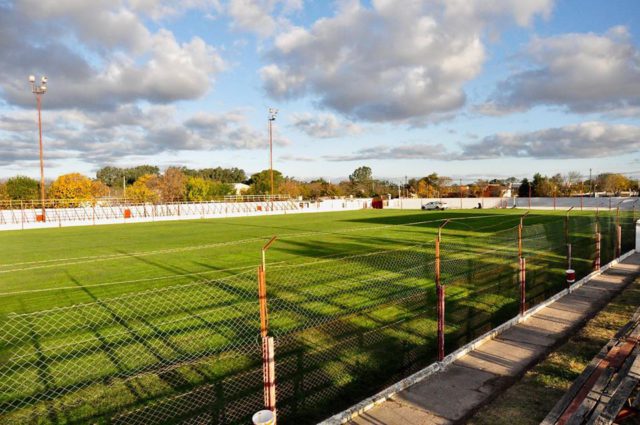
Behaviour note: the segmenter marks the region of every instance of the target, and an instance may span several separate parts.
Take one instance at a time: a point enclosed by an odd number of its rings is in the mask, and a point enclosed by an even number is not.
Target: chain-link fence
[[[262,356],[258,338],[259,324],[254,272],[225,278],[152,290],[94,302],[32,313],[7,315],[0,329],[0,422],[9,424],[113,422],[131,424],[163,423],[206,415],[221,418],[226,422],[248,423],[251,412],[259,409],[262,403]]]
[[[440,223],[440,230],[421,243],[411,243],[404,247],[289,265],[263,263],[258,274],[253,271],[222,278],[166,287],[68,307],[3,317],[0,333],[0,422],[11,424],[113,423],[118,424],[248,424],[252,414],[265,406],[277,409],[279,424],[312,424],[415,372],[567,287],[567,269],[574,269],[578,280],[635,246],[635,218],[632,213],[609,213],[560,217],[505,217],[503,222],[484,225],[453,220]],[[262,395],[275,381],[275,399]],[[265,342],[272,339],[274,351]]]

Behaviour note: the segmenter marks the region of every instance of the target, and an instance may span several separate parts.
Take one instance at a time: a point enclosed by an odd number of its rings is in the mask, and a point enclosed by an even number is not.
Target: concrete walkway
[[[521,323],[513,327],[452,363],[444,371],[434,374],[396,394],[384,402],[363,413],[348,423],[354,425],[418,425],[462,423],[481,406],[492,400],[538,362],[556,346],[579,328],[640,273],[640,254],[633,254],[624,261],[591,280],[578,289],[537,312]]]

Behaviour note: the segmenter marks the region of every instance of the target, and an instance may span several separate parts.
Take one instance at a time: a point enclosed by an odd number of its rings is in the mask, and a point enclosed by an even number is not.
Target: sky
[[[534,173],[600,172],[611,171],[640,175],[640,4],[637,0],[343,0],[185,0],[178,2],[162,0],[0,0],[0,179],[18,174],[39,177],[36,101],[28,81],[28,75],[48,76],[48,89],[42,101],[46,177],[77,171],[93,177],[101,166],[134,166],[241,167],[250,174],[269,167],[268,107],[279,109],[274,123],[274,168],[298,179],[342,179],[362,164],[372,168],[374,177],[393,179],[424,176],[433,172],[466,181],[481,177],[529,177]]]

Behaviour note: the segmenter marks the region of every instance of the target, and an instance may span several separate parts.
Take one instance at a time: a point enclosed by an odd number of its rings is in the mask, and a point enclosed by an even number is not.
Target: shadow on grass
[[[273,249],[314,258],[339,253],[369,251],[365,254],[289,267],[267,267],[271,333],[275,335],[278,406],[282,423],[309,424],[332,414],[433,362],[436,330],[433,272],[434,251],[431,242],[371,254],[371,247],[388,246],[389,237],[374,234],[366,238],[346,235],[339,241],[284,241]],[[71,277],[94,301],[104,318],[97,322],[67,324],[60,334],[89,331],[98,346],[78,347],[72,352],[73,360],[101,353],[110,366],[101,365],[102,372],[66,386],[51,383],[52,364],[70,354],[44,351],[38,328],[41,324],[31,324],[29,338],[36,351],[36,371],[44,390],[2,407],[25,406],[94,385],[106,392],[98,410],[75,412],[62,420],[55,409],[43,422],[56,423],[92,420],[131,424],[172,423],[200,419],[213,423],[248,423],[251,414],[260,408],[262,387],[258,331],[257,284],[254,276],[239,279],[218,279],[187,285],[182,292],[147,291],[146,300],[123,297],[117,300],[101,300]],[[467,223],[447,229],[442,254],[444,282],[447,286],[447,349],[448,353],[516,315],[518,308],[518,275],[513,224],[519,216],[502,218],[480,231],[485,237],[466,237]],[[524,251],[532,258],[529,300],[544,299],[563,286],[564,238],[558,220],[541,219]],[[590,269],[590,249],[576,250],[576,259],[581,275]],[[570,233],[579,247],[592,243],[588,233],[578,228]],[[108,394],[119,385],[134,397],[110,400]],[[186,270],[140,258],[145,263],[174,273]],[[147,362],[124,364],[122,353],[148,358]],[[425,223],[424,227],[435,229],[438,223]],[[215,269],[212,265],[196,263],[200,266]]]

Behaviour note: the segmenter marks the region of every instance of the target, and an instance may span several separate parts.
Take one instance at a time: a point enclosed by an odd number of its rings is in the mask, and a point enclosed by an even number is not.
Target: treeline
[[[596,193],[608,195],[618,196],[625,193],[638,191],[638,181],[629,178],[622,174],[610,173],[602,173],[591,179],[584,179],[579,172],[570,172],[564,175],[558,174],[549,177],[536,173],[530,182],[527,178],[522,180],[518,190],[518,195],[522,197],[527,197],[531,191],[531,196],[539,197],[590,195]]]
[[[46,185],[46,195],[48,199],[90,200],[104,197],[125,198],[138,202],[206,201],[238,193],[235,184],[242,183],[240,190],[242,194],[252,195],[271,194],[270,170],[264,170],[248,177],[244,170],[237,168],[214,168],[192,169],[184,167],[169,167],[162,174],[157,166],[143,165],[137,167],[123,168],[109,166],[101,168],[93,179],[77,173],[65,174]],[[308,199],[351,196],[360,197],[370,197],[378,195],[398,195],[400,186],[384,180],[374,179],[370,167],[359,167],[350,175],[349,179],[336,184],[320,179],[307,182],[284,176],[280,171],[274,170],[274,194],[281,194]],[[23,176],[15,176],[0,184],[0,200],[37,200],[40,196],[40,185],[37,180]]]
[[[371,167],[363,166],[355,169],[348,179],[335,184],[322,179],[307,182],[284,176],[280,171],[274,170],[274,193],[309,199],[352,196],[358,197],[393,196],[430,198],[447,197],[467,197],[532,196],[539,197],[589,195],[597,193],[614,196],[638,191],[638,182],[621,174],[603,173],[592,179],[585,179],[577,172],[547,176],[536,173],[531,179],[525,178],[520,181],[514,177],[506,179],[477,180],[471,183],[456,182],[452,178],[432,173],[422,178],[412,178],[403,183],[374,178]],[[264,170],[248,177],[244,170],[237,168],[214,168],[192,169],[184,167],[169,167],[162,174],[157,166],[142,165],[137,167],[123,168],[109,166],[101,168],[93,179],[77,173],[64,174],[45,187],[47,199],[89,200],[106,197],[125,198],[138,202],[206,201],[236,194],[240,190],[242,194],[271,194],[270,170]],[[40,185],[37,180],[23,176],[17,176],[0,183],[0,200],[37,200],[40,196]],[[238,183],[243,183],[239,189],[234,186]]]

